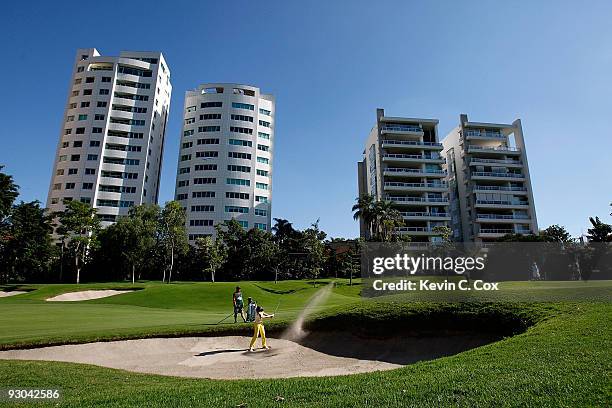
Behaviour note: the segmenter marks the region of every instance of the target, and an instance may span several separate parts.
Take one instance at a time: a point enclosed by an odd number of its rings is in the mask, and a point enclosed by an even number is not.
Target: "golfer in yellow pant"
[[[259,335],[261,335],[262,339],[262,346],[265,350],[270,348],[266,343],[265,330],[263,320],[267,318],[273,318],[275,314],[265,314],[263,307],[258,306],[256,309],[255,319],[254,326],[254,334],[250,343],[249,351],[254,351],[253,345],[254,346]]]

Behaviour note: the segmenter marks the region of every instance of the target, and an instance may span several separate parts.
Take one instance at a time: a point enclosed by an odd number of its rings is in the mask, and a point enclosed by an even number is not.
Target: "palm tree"
[[[603,222],[596,216],[594,220],[591,216],[589,219],[593,227],[588,230],[588,235],[587,237],[590,242],[612,242],[612,225],[607,224]]]
[[[401,227],[404,223],[402,215],[398,210],[394,208],[392,202],[382,200],[384,201],[377,201],[374,205],[374,211],[376,220],[376,225],[379,229],[378,233],[382,241],[390,241],[396,227]]]
[[[357,203],[353,205],[352,210],[354,212],[353,217],[356,220],[361,220],[364,224],[366,228],[366,237],[373,235],[375,219],[376,219],[375,214],[374,208],[376,202],[374,196],[368,194],[364,194],[356,199]]]

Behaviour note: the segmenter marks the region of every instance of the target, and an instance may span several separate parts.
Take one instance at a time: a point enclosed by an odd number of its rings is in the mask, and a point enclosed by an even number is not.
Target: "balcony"
[[[485,153],[498,154],[516,155],[520,155],[521,151],[520,149],[515,147],[501,146],[492,147],[490,146],[483,146],[468,144],[467,149],[468,153],[481,152]]]
[[[492,186],[478,185],[474,185],[471,192],[484,192],[499,191],[512,192],[516,194],[527,194],[527,187],[509,186]]]
[[[422,136],[424,133],[421,127],[413,125],[388,124],[387,124],[385,124],[380,128],[381,134],[402,134]]]
[[[498,164],[502,165],[506,167],[522,167],[521,161],[516,159],[489,159],[477,157],[473,157],[469,159],[469,165],[473,166],[476,165],[481,165]]]
[[[439,212],[441,213],[423,212],[401,212],[402,217],[407,220],[429,220],[438,221],[445,220],[450,221],[451,218],[449,213],[445,213]]]
[[[395,229],[396,231],[402,234],[413,235],[433,235],[437,234],[430,228],[428,227],[399,227]]]
[[[382,148],[395,148],[418,149],[443,150],[443,147],[441,143],[425,142],[406,140],[382,140]]]
[[[383,175],[387,176],[406,177],[435,177],[444,178],[446,175],[446,171],[442,170],[426,169],[400,168],[389,167],[383,170]]]
[[[384,189],[390,191],[422,191],[443,192],[447,191],[448,187],[447,183],[416,183],[394,182],[384,182]]]
[[[488,228],[480,228],[480,229],[477,234],[478,238],[499,238],[505,235],[509,234],[513,234],[515,233],[514,229],[504,228],[506,229]]]
[[[383,161],[388,162],[401,162],[424,163],[432,163],[441,164],[445,163],[445,159],[441,157],[435,157],[426,155],[412,154],[398,154],[386,153],[382,155]]]
[[[510,209],[514,208],[519,209],[525,209],[529,208],[529,203],[526,201],[513,201],[491,200],[476,200],[475,205],[476,208],[489,208]]]
[[[434,205],[448,205],[448,198],[442,197],[417,197],[395,196],[387,196],[385,199],[394,203],[398,205],[421,205],[425,206]]]
[[[521,181],[525,179],[523,175],[519,173],[505,172],[471,172],[471,178],[474,180],[508,180]]]
[[[502,134],[498,131],[486,131],[474,130],[470,129],[464,131],[464,136],[466,140],[488,140],[493,139],[502,140],[506,139],[506,136]]]
[[[527,215],[521,214],[516,214],[512,215],[508,214],[476,214],[476,221],[481,223],[485,222],[488,223],[506,223],[529,222],[531,218]]]

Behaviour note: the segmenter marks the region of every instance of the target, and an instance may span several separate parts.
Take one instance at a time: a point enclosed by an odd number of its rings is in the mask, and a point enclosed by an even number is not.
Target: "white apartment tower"
[[[47,200],[47,208],[56,211],[63,209],[63,200],[79,200],[95,207],[104,227],[115,221],[118,216],[127,214],[129,207],[146,203],[157,203],[165,134],[171,95],[170,72],[162,54],[158,52],[144,52],[122,51],[118,57],[101,56],[95,48],[77,50]]]
[[[469,122],[467,115],[461,114],[460,123],[443,141],[444,151],[447,161],[449,186],[452,204],[451,208],[453,237],[456,241],[473,242],[482,242],[491,241],[508,234],[538,234],[538,228],[524,138],[520,118],[510,124]]]
[[[448,212],[448,187],[445,180],[446,172],[441,168],[445,160],[439,155],[443,148],[438,141],[438,120],[385,116],[384,109],[377,109],[377,120],[367,139],[363,159],[358,165],[359,195],[370,194],[378,200],[392,201],[403,217],[405,225],[398,229],[400,233],[409,235],[412,242],[433,242],[441,239],[433,229],[437,226],[449,226],[450,216]],[[362,237],[368,237],[370,233],[362,223],[361,232]]]
[[[186,210],[187,217],[186,224],[191,244],[198,237],[215,235],[215,225],[234,218],[246,229],[256,228],[270,231],[271,219],[272,179],[275,103],[274,96],[260,93],[260,89],[252,86],[229,83],[208,83],[201,85],[195,90],[185,92],[184,118],[177,173],[175,198]]]

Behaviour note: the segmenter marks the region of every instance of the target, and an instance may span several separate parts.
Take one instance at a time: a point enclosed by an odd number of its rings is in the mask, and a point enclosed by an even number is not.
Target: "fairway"
[[[62,407],[176,406],[236,406],[248,402],[249,407],[278,406],[275,396],[283,396],[282,406],[363,406],[374,400],[377,406],[515,406],[520,405],[557,406],[605,406],[610,404],[610,374],[612,370],[612,307],[609,302],[612,286],[611,282],[507,282],[503,296],[494,303],[485,298],[463,303],[440,303],[414,300],[402,295],[366,300],[360,297],[361,286],[338,281],[325,302],[315,308],[306,328],[314,333],[330,333],[341,341],[341,335],[370,336],[391,332],[407,340],[444,331],[450,336],[460,330],[479,330],[498,336],[495,342],[441,358],[419,362],[401,361],[398,368],[349,376],[220,381],[137,373],[103,367],[62,362],[0,360],[0,388],[18,383],[20,387],[53,386],[63,390]],[[20,289],[37,289],[24,294],[0,299],[0,348],[9,349],[71,343],[159,337],[189,342],[187,349],[198,348],[197,336],[237,339],[236,348],[250,335],[251,325],[233,322],[233,315],[221,324],[216,324],[231,313],[231,294],[236,283],[177,283],[169,285],[145,282],[134,285],[138,290],[116,296],[80,302],[51,303],[44,300],[69,291],[88,290],[117,290],[133,288],[131,284],[56,285],[29,285]],[[277,308],[277,318],[265,325],[272,333],[281,333],[298,315],[308,301],[326,282],[287,281],[283,282],[240,282],[244,295],[253,297],[268,310]],[[311,350],[342,358],[353,358],[347,348],[345,356],[324,346],[333,341],[326,339],[318,344],[310,343]],[[214,358],[196,364],[220,364],[219,356],[213,353]],[[230,378],[250,378],[248,370],[240,371]],[[199,343],[206,349],[217,347],[208,343]]]

